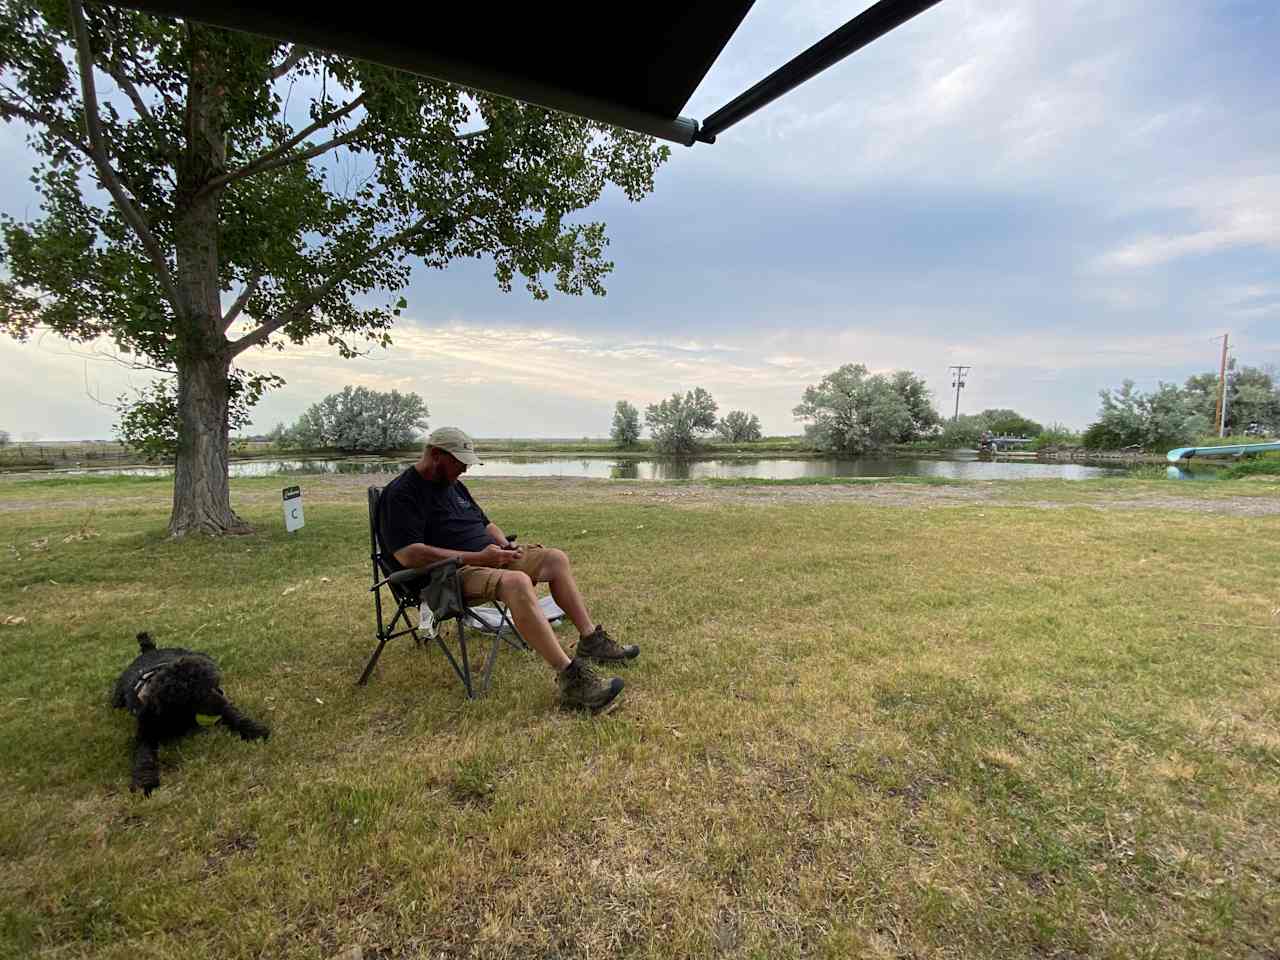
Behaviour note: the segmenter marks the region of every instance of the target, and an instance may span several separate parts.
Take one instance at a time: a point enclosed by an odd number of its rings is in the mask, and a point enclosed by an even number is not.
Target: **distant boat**
[[[1188,460],[1197,456],[1203,457],[1210,456],[1238,456],[1246,454],[1280,451],[1280,441],[1259,443],[1225,445],[1217,446],[1199,446],[1178,448],[1171,450],[1167,453],[1167,460],[1172,463],[1176,463],[1181,460]]]

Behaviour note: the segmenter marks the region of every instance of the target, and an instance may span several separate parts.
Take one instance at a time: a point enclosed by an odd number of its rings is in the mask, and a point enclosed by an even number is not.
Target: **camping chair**
[[[504,642],[516,649],[528,650],[509,616],[505,605],[495,601],[491,606],[467,604],[458,577],[459,564],[456,558],[440,561],[424,568],[394,571],[390,569],[380,544],[378,514],[382,489],[372,485],[367,490],[375,609],[377,646],[357,683],[366,684],[387,642],[401,636],[412,635],[417,646],[424,645],[423,633],[435,640],[464,686],[469,700],[487,692],[500,646]],[[474,684],[468,645],[468,628],[493,638],[485,664],[478,694]],[[451,618],[457,622],[457,657],[444,638],[444,627]],[[547,596],[540,605],[551,623],[563,617],[564,612]],[[384,617],[382,589],[387,589],[396,608],[388,623]],[[421,625],[415,625],[409,614],[410,608],[418,611]]]

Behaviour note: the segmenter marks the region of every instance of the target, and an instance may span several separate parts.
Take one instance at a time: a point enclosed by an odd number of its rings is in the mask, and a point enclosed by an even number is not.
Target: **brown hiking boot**
[[[604,663],[631,660],[638,656],[640,651],[638,645],[623,646],[612,639],[602,626],[596,625],[595,630],[589,635],[580,638],[576,651],[577,655]]]
[[[558,674],[557,679],[562,707],[573,709],[588,709],[594,714],[607,713],[613,709],[624,686],[621,678],[605,678],[584,661],[574,658],[566,669]]]

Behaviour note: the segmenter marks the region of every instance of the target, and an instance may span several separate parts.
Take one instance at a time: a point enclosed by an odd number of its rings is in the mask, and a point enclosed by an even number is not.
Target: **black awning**
[[[725,0],[621,5],[608,9],[597,4],[519,5],[391,4],[375,0],[351,6],[289,0],[195,2],[191,0],[116,0],[124,6],[255,33],[393,67],[587,117],[689,145],[696,140],[713,141],[715,134],[939,0],[882,0],[770,76],[714,116],[714,128],[700,134],[698,122],[679,114],[751,7],[754,0]]]

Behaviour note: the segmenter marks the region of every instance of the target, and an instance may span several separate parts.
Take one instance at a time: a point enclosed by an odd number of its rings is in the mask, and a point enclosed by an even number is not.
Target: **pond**
[[[1124,475],[1128,468],[1067,463],[1042,463],[1024,460],[981,460],[960,450],[947,459],[834,459],[738,458],[685,460],[592,458],[565,456],[491,456],[468,471],[467,477],[565,477],[611,479],[668,480],[723,478],[795,479],[803,478],[912,476],[957,479],[1063,479],[1074,480]],[[229,467],[231,477],[294,476],[333,474],[394,474],[406,468],[410,461],[359,459],[295,460],[270,459],[232,462]],[[171,472],[168,468],[133,467],[94,472],[101,474],[164,475]]]

